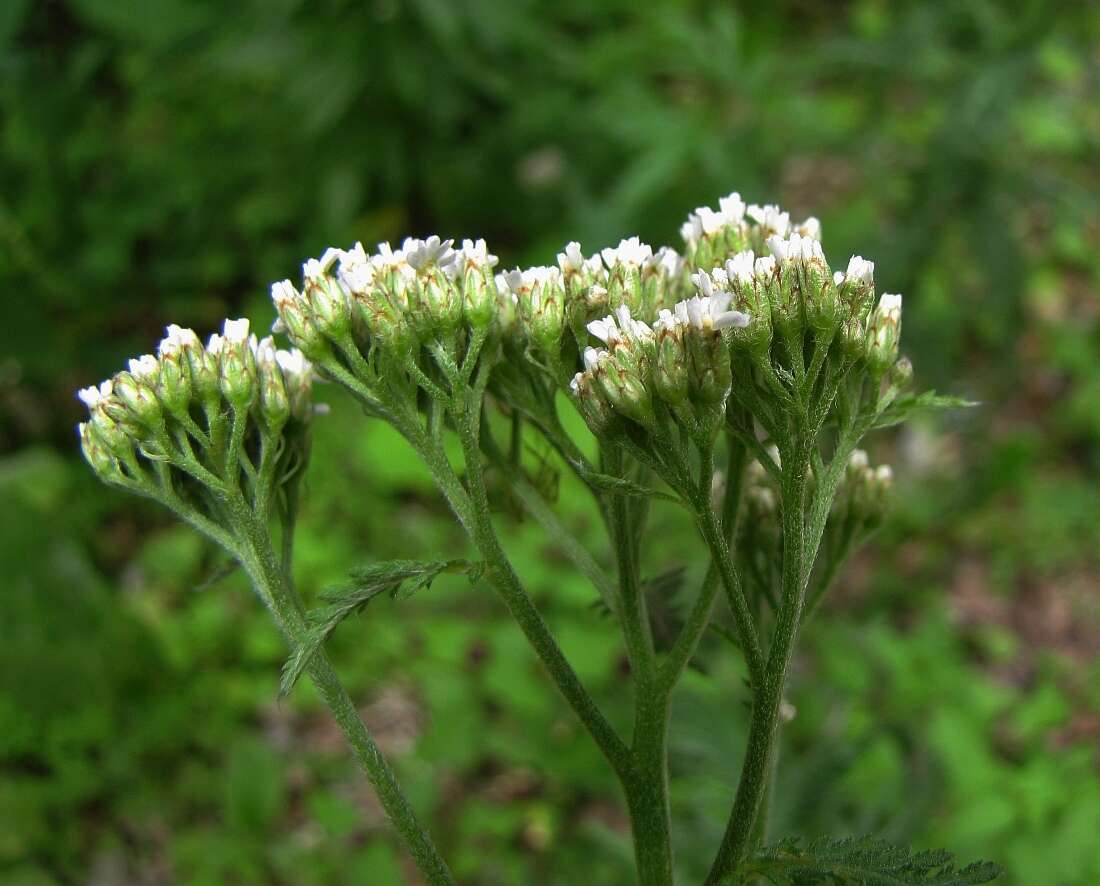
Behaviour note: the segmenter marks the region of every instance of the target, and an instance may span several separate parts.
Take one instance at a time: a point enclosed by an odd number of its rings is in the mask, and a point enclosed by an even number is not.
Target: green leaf
[[[596,490],[629,497],[656,498],[680,503],[680,499],[675,496],[632,481],[624,478],[593,471],[580,462],[573,462],[576,469],[584,481]]]
[[[874,428],[883,428],[899,424],[907,420],[913,413],[923,410],[969,408],[979,405],[977,402],[954,396],[940,395],[931,390],[917,394],[902,395],[876,417],[872,426]]]
[[[479,579],[483,571],[483,564],[460,559],[437,561],[394,560],[362,567],[352,571],[349,584],[322,592],[321,598],[323,605],[311,611],[308,616],[310,627],[308,634],[288,660],[283,670],[280,688],[282,694],[288,694],[323,644],[341,622],[350,616],[360,612],[378,596],[388,593],[392,599],[409,596],[419,590],[429,587],[438,576],[445,573],[458,574],[465,573],[472,583]]]
[[[787,839],[762,850],[739,867],[731,882],[746,883],[759,876],[776,886],[809,886],[813,884],[859,884],[863,886],[909,886],[913,884],[936,884],[940,886],[966,886],[991,882],[1003,872],[995,863],[982,861],[957,869],[952,855],[943,849],[913,853],[908,848],[898,847],[869,836],[840,838],[816,838],[803,849],[799,838]]]

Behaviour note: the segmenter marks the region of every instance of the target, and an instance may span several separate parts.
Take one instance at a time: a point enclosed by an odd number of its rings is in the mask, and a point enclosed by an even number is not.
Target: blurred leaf
[[[952,854],[942,850],[925,851],[914,854],[908,849],[893,846],[872,837],[817,838],[803,848],[798,839],[788,839],[762,851],[741,866],[736,875],[736,882],[746,883],[756,876],[762,876],[777,886],[808,886],[812,884],[850,884],[862,886],[905,886],[909,884],[937,884],[941,886],[963,886],[990,882],[1001,874],[1001,868],[989,862],[977,862],[957,870]]]

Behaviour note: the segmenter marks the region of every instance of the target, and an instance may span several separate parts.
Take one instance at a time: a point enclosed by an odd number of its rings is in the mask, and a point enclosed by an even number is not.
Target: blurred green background
[[[906,294],[904,342],[921,384],[982,401],[981,407],[873,439],[872,456],[895,464],[899,503],[872,547],[857,558],[803,644],[790,697],[800,712],[786,733],[775,834],[871,833],[1003,862],[1011,885],[1100,883],[1100,13],[1095,3],[968,1],[743,4],[615,0],[322,0],[5,0],[0,5],[0,562],[0,882],[16,884],[408,883],[416,880],[309,686],[277,699],[282,643],[239,575],[216,581],[223,560],[162,513],[98,486],[77,457],[75,389],[112,373],[126,357],[150,350],[169,321],[210,333],[226,314],[270,322],[267,286],[325,247],[417,235],[485,236],[504,265],[547,262],[568,238],[592,250],[631,234],[672,244],[685,213],[730,191],[821,218],[834,265],[855,251],[876,261],[879,288]],[[488,589],[443,580],[417,598],[378,606],[337,631],[333,656],[463,882],[617,885],[631,880],[626,823],[613,781]],[[394,436],[342,401],[317,427],[297,568],[310,596],[364,561],[466,549],[428,481]],[[724,824],[746,721],[738,664],[715,644],[679,693],[671,737],[678,858],[686,883],[699,880]],[[592,593],[502,499],[509,550],[584,678],[620,718],[626,678],[617,634],[590,606]],[[687,525],[660,510],[650,568],[684,565],[692,582],[706,565]],[[594,525],[582,495],[563,478],[559,505],[581,532]]]

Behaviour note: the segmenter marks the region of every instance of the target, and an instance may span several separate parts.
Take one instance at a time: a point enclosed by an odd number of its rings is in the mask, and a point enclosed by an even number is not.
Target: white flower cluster
[[[221,334],[212,334],[204,347],[195,331],[171,324],[155,355],[149,353],[128,361],[128,369],[97,385],[78,390],[77,396],[89,409],[89,419],[77,428],[86,455],[97,471],[113,476],[135,458],[135,448],[150,445],[163,449],[166,441],[173,439],[173,428],[181,429],[201,445],[212,445],[213,428],[229,410],[255,421],[259,433],[278,434],[289,421],[309,419],[313,368],[298,349],[278,350],[270,336],[260,339],[250,333],[248,319],[226,320]]]

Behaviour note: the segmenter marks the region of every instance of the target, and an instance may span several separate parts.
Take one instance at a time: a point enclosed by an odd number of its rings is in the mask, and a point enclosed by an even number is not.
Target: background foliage
[[[1100,690],[1097,541],[1100,534],[1100,16],[1092,4],[971,0],[733,5],[683,1],[301,0],[7,0],[0,7],[0,267],[6,320],[0,326],[0,822],[0,879],[9,883],[402,883],[412,876],[308,686],[277,700],[282,644],[238,575],[211,583],[224,565],[191,534],[159,513],[97,487],[76,456],[74,391],[150,347],[170,320],[208,331],[228,313],[270,321],[265,286],[326,245],[431,233],[485,236],[506,265],[545,261],[569,238],[591,250],[633,233],[670,243],[685,213],[731,190],[823,219],[828,254],[873,257],[881,289],[906,293],[905,344],[922,383],[983,401],[980,410],[876,441],[876,456],[896,463],[901,501],[871,550],[853,564],[798,659],[775,834],[869,832],[1005,863],[1008,883],[1088,884],[1100,881]],[[412,599],[379,603],[334,635],[335,656],[459,874],[470,883],[624,883],[631,860],[613,782],[486,588],[444,577]],[[318,429],[300,548],[299,580],[310,595],[375,558],[466,554],[461,538],[414,461],[385,429],[367,426],[341,402]],[[745,722],[737,670],[715,642],[681,694],[673,720],[679,863],[686,878],[699,878],[725,819]],[[614,709],[624,680],[622,651],[584,586],[502,497],[511,552],[583,675]],[[702,570],[688,527],[660,509],[652,572],[682,564],[693,582]],[[559,504],[579,528],[595,525],[577,489],[562,477]]]

